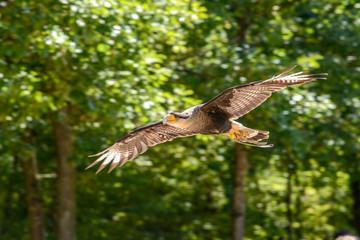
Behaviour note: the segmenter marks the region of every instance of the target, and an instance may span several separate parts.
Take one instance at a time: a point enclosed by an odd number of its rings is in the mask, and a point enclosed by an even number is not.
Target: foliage
[[[276,145],[274,149],[249,149],[252,167],[247,180],[247,239],[279,239],[287,235],[285,228],[289,225],[286,206],[287,180],[292,184],[292,200],[290,208],[293,215],[292,227],[295,231],[295,239],[323,239],[339,228],[351,229],[352,207],[349,184],[358,179],[360,170],[359,149],[359,79],[359,4],[351,0],[339,1],[183,1],[67,0],[53,1],[0,1],[0,107],[0,170],[2,190],[0,197],[0,236],[5,239],[26,239],[27,228],[22,171],[17,160],[34,149],[37,153],[48,235],[50,239],[54,239],[55,180],[43,174],[56,172],[54,137],[50,119],[61,118],[60,109],[70,105],[70,121],[76,137],[72,161],[77,167],[77,233],[79,239],[175,239],[228,239],[231,234],[231,211],[233,143],[222,136],[200,136],[175,140],[152,149],[113,173],[94,176],[94,170],[83,171],[90,161],[86,156],[101,150],[134,128],[156,121],[168,112],[182,110],[205,101],[229,87],[245,82],[264,79],[294,64],[299,64],[298,70],[314,68],[314,72],[329,72],[329,79],[276,93],[260,108],[240,120],[247,126],[271,131],[270,141]],[[28,135],[36,135],[35,145],[23,140]]]

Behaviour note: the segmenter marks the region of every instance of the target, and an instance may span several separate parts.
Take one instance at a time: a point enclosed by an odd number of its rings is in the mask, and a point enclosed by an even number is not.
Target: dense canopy
[[[360,4],[355,0],[276,0],[272,1],[252,0],[171,0],[167,1],[133,0],[48,0],[0,0],[0,239],[81,239],[232,239],[308,239],[321,240],[333,237],[337,229],[346,229],[354,233],[360,233],[360,78]],[[226,136],[212,136],[198,135],[158,145],[111,174],[94,175],[93,171],[84,171],[91,161],[87,156],[110,146],[115,140],[140,127],[159,120],[159,116],[189,108],[208,101],[226,89],[249,82],[268,78],[297,63],[299,69],[315,73],[328,72],[327,80],[285,89],[273,95],[262,106],[241,118],[241,124],[256,129],[271,130],[271,141],[275,148],[240,147]],[[245,221],[245,233],[240,227],[239,219]]]

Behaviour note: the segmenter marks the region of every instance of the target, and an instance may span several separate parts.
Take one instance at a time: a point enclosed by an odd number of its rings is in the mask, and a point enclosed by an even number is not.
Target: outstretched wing
[[[127,162],[131,160],[140,154],[144,153],[148,148],[164,142],[171,141],[175,138],[196,135],[197,133],[192,132],[185,129],[178,128],[170,125],[165,125],[160,121],[155,123],[139,128],[123,137],[110,147],[103,151],[90,157],[96,156],[100,156],[99,158],[86,168],[87,169],[93,166],[102,161],[102,163],[98,169],[96,174],[109,164],[111,163],[111,165],[108,172],[111,172],[114,168],[118,166],[120,167]]]
[[[311,74],[306,74],[302,75],[304,71],[288,75],[284,75],[297,66],[295,65],[282,73],[269,79],[250,83],[230,88],[203,105],[201,108],[202,111],[211,111],[214,109],[221,109],[225,113],[226,113],[229,119],[236,119],[246,114],[258,106],[271,96],[273,92],[281,90],[288,86],[306,83],[312,81],[319,79],[326,79],[321,76],[327,75],[327,73]]]

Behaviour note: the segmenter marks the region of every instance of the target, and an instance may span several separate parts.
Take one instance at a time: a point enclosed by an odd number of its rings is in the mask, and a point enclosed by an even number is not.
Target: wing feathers
[[[278,75],[272,78],[278,78],[284,75],[294,69],[297,65],[295,65],[291,67],[286,70]],[[301,72],[297,73],[299,74],[303,73]]]
[[[188,131],[184,129],[177,128],[169,125],[164,125],[161,121],[153,124],[143,127],[132,132],[127,135],[118,141],[113,145],[109,148],[99,153],[91,156],[101,156],[86,168],[87,169],[101,162],[102,163],[95,173],[98,173],[103,169],[110,164],[109,172],[113,171],[116,167],[120,167],[140,154],[144,153],[149,147],[168,141],[170,141],[177,137],[181,137],[195,135],[196,133]]]
[[[87,169],[99,163],[105,158],[107,157],[108,153],[105,152],[108,150],[106,150],[102,152],[94,155],[91,155],[88,157],[99,156],[99,154],[104,154],[102,155],[96,160],[85,169]]]
[[[132,153],[129,159],[130,159],[130,160],[134,158],[138,155],[139,155],[139,154],[134,142],[133,141],[131,146],[132,148],[132,152],[131,150]]]
[[[205,104],[201,108],[202,111],[207,111],[213,109],[214,107],[219,108],[225,112],[230,119],[236,119],[246,114],[264,102],[272,93],[283,89],[288,86],[297,85],[313,81],[319,79],[325,79],[326,73],[310,74],[302,74],[307,71],[303,71],[287,75],[285,75],[297,66],[293,66],[280,74],[269,79],[250,83],[234,87],[228,89]]]

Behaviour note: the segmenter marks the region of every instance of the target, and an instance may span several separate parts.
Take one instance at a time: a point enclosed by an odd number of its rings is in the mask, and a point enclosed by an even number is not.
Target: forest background
[[[241,0],[172,0],[166,1],[132,0],[0,0],[0,239],[232,239],[331,239],[336,229],[347,229],[360,234],[360,64],[360,4],[355,0]],[[86,157],[102,150],[133,129],[160,119],[168,112],[179,111],[209,100],[227,88],[247,82],[268,78],[296,64],[298,71],[311,69],[312,73],[327,72],[329,78],[275,93],[267,102],[240,120],[245,126],[271,131],[269,142],[276,146],[268,150],[237,145],[225,136],[199,136],[179,139],[155,147],[110,174],[102,173],[94,176],[94,169],[84,170],[94,159]]]

